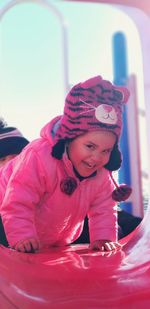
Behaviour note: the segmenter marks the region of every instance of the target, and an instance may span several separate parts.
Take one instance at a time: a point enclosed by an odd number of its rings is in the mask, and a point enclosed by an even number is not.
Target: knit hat
[[[22,150],[29,142],[22,134],[17,128],[7,126],[3,119],[0,119],[0,159],[9,155],[18,154],[22,151]]]
[[[101,76],[96,76],[76,85],[71,89],[66,98],[65,102],[64,113],[61,119],[59,128],[56,133],[54,141],[55,143],[61,139],[74,138],[89,131],[100,130],[106,130],[114,132],[119,140],[122,128],[122,108],[124,103],[126,103],[129,97],[129,90],[125,87],[114,86],[110,81],[103,80]]]

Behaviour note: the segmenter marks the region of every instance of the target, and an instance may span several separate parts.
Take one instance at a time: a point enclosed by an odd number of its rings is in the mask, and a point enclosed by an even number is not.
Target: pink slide
[[[0,308],[5,309],[78,309],[139,309],[146,309],[150,308],[150,229],[149,216],[148,212],[139,227],[127,237],[122,239],[123,249],[113,254],[90,251],[87,245],[76,245],[60,248],[54,248],[35,254],[28,254],[20,253],[2,246],[0,248]]]

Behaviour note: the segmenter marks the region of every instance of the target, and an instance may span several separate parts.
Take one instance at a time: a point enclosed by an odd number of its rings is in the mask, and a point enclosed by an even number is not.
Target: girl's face
[[[106,131],[92,131],[94,132],[89,132],[83,135],[76,138],[71,142],[69,143],[68,148],[68,152],[69,158],[71,161],[74,167],[81,176],[86,177],[90,176],[93,173],[98,169],[101,168],[108,163],[110,156],[112,150],[116,141],[116,137],[112,132]]]

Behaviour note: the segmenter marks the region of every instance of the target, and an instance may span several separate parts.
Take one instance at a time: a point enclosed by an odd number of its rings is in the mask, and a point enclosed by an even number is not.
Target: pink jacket
[[[18,241],[31,237],[37,237],[43,246],[69,244],[78,238],[81,233],[85,216],[87,213],[89,218],[90,240],[92,241],[100,239],[108,239],[114,241],[117,239],[117,219],[115,203],[110,196],[114,188],[108,171],[105,169],[98,170],[96,176],[79,181],[75,176],[71,162],[68,158],[65,152],[61,161],[51,157],[51,150],[53,143],[53,138],[51,132],[54,124],[59,118],[58,116],[42,129],[40,138],[30,143],[19,155],[0,170],[0,176],[1,180],[0,187],[0,200],[1,206],[0,210],[5,230],[9,244],[13,247]],[[78,185],[71,197],[60,191],[60,182],[67,174],[76,178]]]

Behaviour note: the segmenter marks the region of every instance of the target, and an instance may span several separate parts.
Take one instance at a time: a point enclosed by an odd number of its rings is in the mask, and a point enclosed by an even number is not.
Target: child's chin
[[[83,172],[79,171],[78,173],[79,173],[81,177],[89,177],[91,175],[96,171],[94,170],[90,170],[88,171],[84,171],[86,172],[81,171]]]

